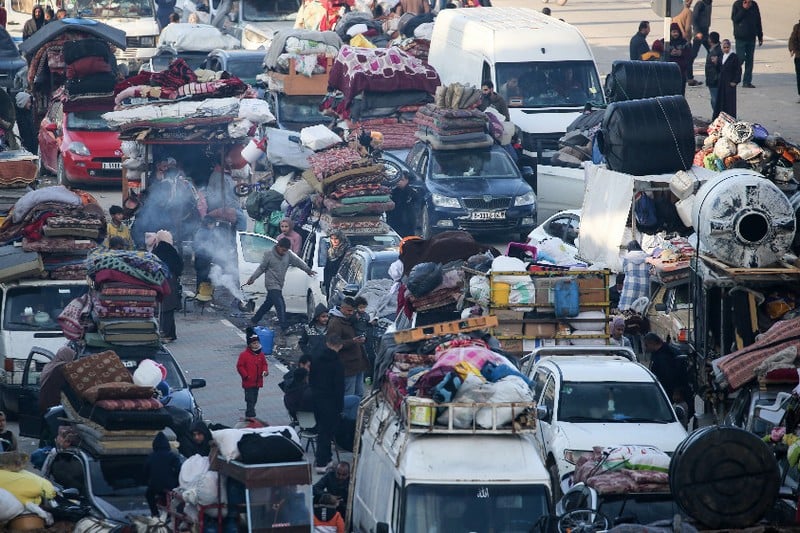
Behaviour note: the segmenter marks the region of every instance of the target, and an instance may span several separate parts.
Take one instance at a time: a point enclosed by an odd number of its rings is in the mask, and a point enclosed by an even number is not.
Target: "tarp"
[[[19,45],[19,51],[29,57],[33,57],[38,50],[46,43],[58,36],[69,31],[75,31],[87,33],[104,40],[121,49],[126,49],[126,35],[124,31],[105,24],[92,19],[76,18],[64,18],[64,19],[52,21],[42,27],[26,40]]]
[[[620,249],[625,234],[627,218],[631,212],[635,186],[636,191],[667,187],[674,174],[638,176],[617,172],[588,162],[584,164],[585,194],[582,208],[578,256],[591,264],[601,264],[614,271],[619,272],[621,268]],[[701,167],[694,166],[687,172],[703,183],[717,174]]]

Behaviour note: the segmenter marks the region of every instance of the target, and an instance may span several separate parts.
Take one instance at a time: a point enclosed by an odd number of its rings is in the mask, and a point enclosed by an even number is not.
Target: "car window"
[[[550,377],[544,389],[541,401],[547,408],[550,413],[552,413],[555,405],[555,380],[551,377]]]
[[[431,177],[438,179],[467,178],[480,177],[507,178],[517,178],[519,174],[512,160],[504,151],[487,150],[481,151],[465,150],[434,151],[431,166]]]
[[[736,396],[730,409],[729,419],[734,426],[743,427],[744,414],[750,403],[750,396],[749,392],[746,388],[739,391],[739,392]]]
[[[52,285],[11,287],[7,290],[7,294],[3,312],[3,329],[14,331],[61,331],[60,327],[56,320],[67,305],[74,299],[88,292],[88,285]]]
[[[543,390],[547,379],[548,375],[544,370],[538,369],[535,374],[533,381],[533,394],[534,398],[538,401]]]
[[[365,277],[364,267],[364,263],[359,256],[354,255],[351,267],[351,271],[347,279],[352,283],[354,283],[361,287],[364,285]]]
[[[427,176],[427,170],[429,155],[425,150],[419,159],[415,170],[424,180]]]
[[[352,246],[363,245],[371,248],[374,247],[386,248],[399,246],[400,238],[395,232],[390,234],[368,235],[349,235],[347,236]]]
[[[80,112],[71,112],[67,114],[67,128],[74,131],[114,131],[108,123],[102,116],[103,112],[99,111],[82,111]]]
[[[265,252],[272,249],[276,242],[272,240],[259,235],[242,233],[240,236],[240,240],[244,261],[252,263],[260,263]]]
[[[372,280],[391,279],[389,272],[389,268],[393,261],[372,261],[369,266],[369,271],[367,279]]]
[[[27,372],[23,372],[25,379],[24,385],[30,387],[35,387],[39,386],[41,373],[44,367],[50,360],[50,358],[42,354],[36,353],[26,361],[27,367]]]
[[[561,387],[559,398],[559,420],[569,422],[623,422],[629,420],[658,423],[669,423],[675,420],[669,403],[656,382],[564,382]]]
[[[306,238],[303,246],[302,253],[302,258],[306,264],[313,266],[313,261],[315,249],[315,240],[311,234],[310,237],[312,238]]]
[[[417,170],[419,161],[422,155],[425,151],[425,146],[422,144],[415,144],[409,152],[406,158],[406,162],[409,168]]]
[[[575,245],[575,240],[578,236],[579,222],[571,216],[560,216],[549,221],[544,228],[546,233],[551,236],[556,237],[571,245]]]
[[[670,307],[673,309],[683,309],[692,304],[690,292],[690,283],[686,283],[677,286],[672,289],[672,293],[674,294],[674,300]]]

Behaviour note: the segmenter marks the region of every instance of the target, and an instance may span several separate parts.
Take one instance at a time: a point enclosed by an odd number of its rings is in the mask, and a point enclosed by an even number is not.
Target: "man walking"
[[[290,251],[291,242],[285,237],[278,240],[277,244],[270,250],[266,251],[259,266],[245,284],[250,285],[263,273],[265,277],[265,286],[267,293],[266,299],[251,319],[252,325],[257,325],[274,304],[281,329],[285,332],[287,326],[285,302],[282,293],[282,289],[285,282],[285,276],[290,265],[302,270],[310,276],[315,276],[316,272],[311,269],[296,255]]]
[[[720,40],[718,32],[710,32],[708,37],[710,48],[709,48],[705,64],[705,70],[706,84],[709,90],[712,109],[712,113],[716,109],[717,103],[719,80],[722,63],[723,53],[720,44]]]
[[[744,67],[742,82],[743,88],[756,88],[752,83],[753,64],[756,38],[760,47],[763,43],[763,35],[760,11],[757,3],[753,0],[736,0],[732,7],[732,19],[736,53],[739,57]]]
[[[629,54],[630,60],[643,60],[643,55],[650,51],[650,47],[648,44],[646,39],[650,32],[650,25],[648,21],[640,21],[638,31],[631,39],[629,45]]]
[[[353,297],[346,297],[339,307],[331,310],[327,329],[326,338],[339,338],[344,346],[338,351],[340,360],[344,368],[345,395],[356,395],[360,398],[363,394],[363,387],[364,373],[368,366],[368,361],[363,352],[362,347],[366,340],[364,336],[356,336],[351,319],[355,310],[355,303]]]
[[[696,86],[701,85],[701,82],[695,81],[693,73],[693,64],[698,54],[700,47],[703,46],[708,54],[710,48],[708,39],[711,21],[712,9],[712,0],[699,0],[695,6],[693,12],[693,27],[694,35],[692,41],[692,55],[689,63],[687,84],[690,86]]]
[[[791,57],[793,57],[794,61],[798,96],[800,97],[800,22],[794,25],[794,26],[788,42],[788,45]],[[800,104],[800,99],[796,102]]]

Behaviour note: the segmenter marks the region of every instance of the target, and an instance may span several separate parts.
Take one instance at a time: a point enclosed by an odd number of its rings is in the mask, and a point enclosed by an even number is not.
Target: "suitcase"
[[[0,247],[0,282],[4,282],[27,277],[40,277],[44,270],[43,264],[40,255],[35,252],[26,252],[21,249],[23,248],[10,245]]]

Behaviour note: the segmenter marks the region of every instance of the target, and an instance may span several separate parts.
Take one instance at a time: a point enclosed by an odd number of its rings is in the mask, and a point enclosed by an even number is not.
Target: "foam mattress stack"
[[[77,209],[70,213],[52,216],[47,218],[41,228],[42,235],[37,241],[27,237],[23,239],[22,249],[29,252],[36,252],[41,255],[44,269],[52,279],[85,279],[86,271],[85,262],[87,254],[98,246],[98,241],[104,233],[105,220],[95,213],[81,211]]]
[[[91,38],[66,41],[63,46],[63,55],[66,76],[65,91],[68,98],[73,103],[69,108],[73,110],[80,108],[91,109],[92,102],[96,103],[101,100],[105,108],[99,110],[107,110],[112,108],[113,97],[116,78],[114,71],[115,60],[108,43],[100,39]],[[82,100],[85,105],[74,104]]]
[[[320,151],[309,157],[310,169],[303,173],[303,177],[315,190],[323,195],[323,203],[329,224],[340,226],[347,223],[339,219],[358,216],[360,225],[379,224],[382,213],[394,209],[394,204],[390,198],[391,190],[383,184],[385,179],[384,168],[372,159],[363,157],[358,151],[350,147],[343,147]]]
[[[436,150],[459,149],[471,149],[487,147],[493,144],[492,137],[486,133],[487,129],[487,118],[485,113],[476,109],[454,109],[438,107],[434,104],[428,104],[419,110],[414,120],[418,127],[416,135],[418,139],[430,143]]]

